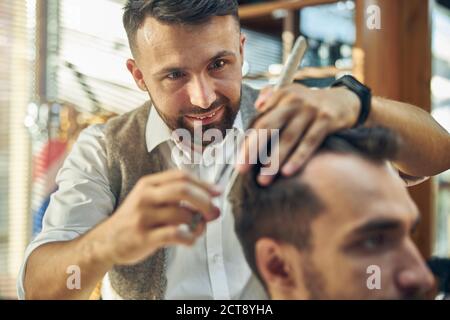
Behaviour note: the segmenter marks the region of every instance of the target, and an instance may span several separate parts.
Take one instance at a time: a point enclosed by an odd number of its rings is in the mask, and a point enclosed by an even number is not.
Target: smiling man
[[[370,96],[369,90],[352,78],[338,83],[332,89],[314,90],[295,84],[274,93],[268,89],[258,98],[259,92],[242,84],[245,36],[240,32],[237,1],[232,0],[145,0],[127,2],[123,19],[133,56],[126,64],[138,87],[148,93],[150,100],[144,105],[103,125],[92,126],[82,133],[57,178],[58,190],[52,197],[43,222],[43,230],[28,246],[18,282],[19,297],[33,299],[46,298],[79,299],[88,298],[99,282],[103,299],[257,299],[266,297],[264,290],[247,265],[234,230],[233,217],[224,191],[231,173],[231,165],[220,180],[221,165],[208,165],[204,156],[216,152],[228,155],[222,148],[233,143],[233,136],[242,134],[259,110],[263,115],[253,124],[256,129],[281,129],[280,143],[272,153],[279,155],[283,175],[296,173],[327,134],[345,128],[382,124],[396,132],[405,142],[393,164],[408,178],[434,175],[450,167],[450,137],[428,114],[413,106]],[[184,129],[192,133],[196,128],[211,129],[227,134],[223,144],[192,140],[202,160],[193,164],[191,153],[171,134],[173,129]],[[72,290],[67,287],[68,268],[74,265],[81,269],[81,289]],[[243,157],[255,150],[251,140],[243,151]],[[262,184],[269,185],[272,175],[260,178]],[[246,173],[251,167],[244,164],[239,170]],[[192,223],[199,213],[202,217],[199,223]],[[192,231],[185,229],[190,224]]]
[[[432,287],[433,278],[411,237],[419,219],[419,213],[403,182],[392,168],[388,166],[387,160],[393,159],[397,150],[397,141],[392,133],[381,128],[359,128],[328,137],[301,173],[289,178],[280,178],[268,187],[260,187],[256,181],[257,169],[239,178],[231,191],[230,197],[236,219],[235,226],[250,266],[263,282],[272,299],[402,299],[423,298]]]
[[[135,60],[127,60],[127,66],[140,89],[148,92],[159,115],[171,130],[186,128],[193,133],[195,121],[201,124],[204,131],[215,127],[225,135],[226,130],[231,128],[239,110],[241,91],[243,52],[245,37],[240,34],[237,16],[229,15],[231,6],[222,5],[223,15],[204,20],[194,8],[185,8],[185,12],[170,13],[162,19],[146,19],[139,25],[130,11],[124,18]],[[184,16],[185,22],[176,24],[177,15]],[[157,6],[150,1],[147,6]],[[217,16],[221,13],[218,9]]]

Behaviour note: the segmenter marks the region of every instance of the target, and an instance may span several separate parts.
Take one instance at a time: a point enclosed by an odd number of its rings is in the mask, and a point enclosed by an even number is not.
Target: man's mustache
[[[224,98],[220,99],[218,99],[214,102],[211,105],[208,109],[203,109],[197,108],[190,110],[192,111],[184,112],[185,115],[200,115],[216,111],[223,106],[227,106],[229,103],[228,99]]]

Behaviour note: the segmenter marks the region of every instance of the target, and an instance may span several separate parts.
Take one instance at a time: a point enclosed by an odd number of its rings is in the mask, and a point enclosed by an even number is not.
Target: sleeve
[[[427,176],[425,177],[416,177],[408,175],[397,169],[393,163],[388,161],[388,165],[391,171],[395,174],[399,176],[404,182],[406,187],[411,187],[422,183],[431,178]]]
[[[19,299],[24,299],[25,295],[23,284],[27,259],[36,248],[46,243],[71,240],[83,234],[110,216],[115,204],[115,198],[110,189],[107,173],[104,125],[94,125],[82,131],[79,137],[58,173],[56,179],[58,190],[51,196],[49,205],[44,215],[42,231],[33,239],[26,249],[23,262],[18,275],[17,284],[17,292]]]

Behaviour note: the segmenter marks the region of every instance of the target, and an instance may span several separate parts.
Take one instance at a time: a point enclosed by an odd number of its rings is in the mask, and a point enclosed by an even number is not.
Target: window
[[[16,298],[15,282],[18,271],[23,258],[24,250],[29,240],[29,215],[30,157],[30,145],[27,131],[24,125],[24,120],[28,104],[32,97],[33,88],[34,44],[34,1],[20,0],[0,2],[0,298]]]

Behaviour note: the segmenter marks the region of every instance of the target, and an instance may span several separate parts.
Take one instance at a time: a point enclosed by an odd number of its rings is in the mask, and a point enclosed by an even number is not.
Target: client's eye
[[[383,248],[387,243],[387,240],[384,234],[374,234],[362,240],[360,244],[362,249],[364,249],[368,251],[372,251]]]

